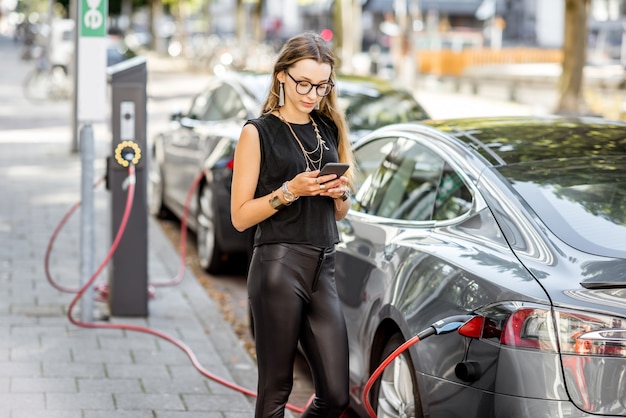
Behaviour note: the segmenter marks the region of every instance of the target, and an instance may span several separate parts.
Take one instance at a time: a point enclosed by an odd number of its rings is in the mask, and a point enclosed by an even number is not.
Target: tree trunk
[[[586,108],[582,94],[584,65],[586,60],[587,38],[587,22],[590,0],[565,0],[565,28],[563,48],[563,59],[561,76],[559,82],[559,89],[560,97],[556,113],[561,114],[579,114],[584,113]]]
[[[149,6],[149,19],[150,47],[151,51],[156,51],[160,53],[165,52],[161,50],[164,48],[159,43],[157,28],[160,20],[163,15],[163,5],[161,1],[157,0],[149,0],[148,4]]]
[[[246,42],[246,30],[248,23],[246,20],[245,5],[243,0],[237,0],[236,5],[236,37],[239,45],[244,45]]]
[[[362,43],[362,28],[361,24],[362,16],[362,6],[360,0],[335,0],[334,42],[337,53],[339,59],[341,72],[350,73],[354,72],[353,63],[353,58],[360,50]]]
[[[264,40],[264,31],[262,25],[262,13],[264,0],[256,0],[256,4],[254,6],[251,25],[252,29],[252,39],[257,43],[262,43]]]

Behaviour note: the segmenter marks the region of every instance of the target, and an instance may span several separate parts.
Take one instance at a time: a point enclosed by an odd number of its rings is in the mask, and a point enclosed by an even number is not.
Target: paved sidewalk
[[[195,369],[183,351],[162,339],[147,334],[116,330],[95,330],[76,327],[64,315],[74,295],[57,291],[47,282],[44,270],[44,256],[52,233],[69,208],[80,199],[81,157],[70,152],[69,122],[70,104],[64,102],[34,107],[22,98],[20,84],[25,71],[33,65],[19,60],[19,50],[9,39],[0,37],[0,221],[0,418],[195,418],[246,418],[252,416],[254,400],[206,378]],[[126,323],[155,328],[185,342],[193,351],[204,368],[222,378],[254,390],[256,386],[256,368],[213,302],[188,270],[181,284],[174,287],[157,288],[155,296],[149,303],[149,316],[145,318],[110,318],[109,323]],[[80,216],[78,211],[61,231],[50,257],[51,272],[56,281],[67,287],[78,288],[80,267]],[[154,282],[169,282],[177,274],[179,261],[177,253],[154,220],[149,219],[149,279]],[[101,187],[95,191],[95,264],[103,260],[111,241],[110,218],[110,192]],[[104,158],[110,148],[108,126],[95,125],[96,149],[96,178],[104,174]],[[108,310],[104,303],[95,302],[95,317]],[[97,283],[106,282],[109,274],[105,269]]]

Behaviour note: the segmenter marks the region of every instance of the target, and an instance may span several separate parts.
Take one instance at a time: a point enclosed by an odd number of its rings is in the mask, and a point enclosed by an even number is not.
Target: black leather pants
[[[303,414],[303,418],[316,417],[331,418],[340,416],[349,403],[348,362],[348,350],[345,320],[338,301],[334,276],[335,268],[334,247],[325,251],[309,246],[286,244],[269,244],[255,248],[252,258],[248,278],[248,291],[253,317],[258,367],[258,394],[255,418],[282,417],[293,383],[293,368],[299,340],[311,369],[315,388],[315,398]]]

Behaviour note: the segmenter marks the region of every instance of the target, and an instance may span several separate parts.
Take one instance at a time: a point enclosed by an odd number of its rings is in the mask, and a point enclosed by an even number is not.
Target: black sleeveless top
[[[272,243],[284,243],[307,244],[322,248],[330,247],[338,242],[338,236],[333,199],[326,196],[302,196],[290,205],[280,210],[275,214],[257,225],[254,246]],[[260,172],[255,197],[264,196],[280,188],[285,181],[290,180],[298,174],[306,170],[307,166],[302,150],[287,125],[276,116],[271,114],[265,114],[260,117],[246,122],[254,125],[259,133],[261,157]],[[322,138],[325,141],[321,164],[338,161],[338,131],[333,121],[312,111],[311,116],[317,124]],[[303,124],[290,124],[306,151],[313,151],[317,146],[317,140],[312,123]],[[319,150],[311,155],[312,160],[317,160],[320,155]],[[316,170],[318,165],[313,166],[309,161],[310,170]]]

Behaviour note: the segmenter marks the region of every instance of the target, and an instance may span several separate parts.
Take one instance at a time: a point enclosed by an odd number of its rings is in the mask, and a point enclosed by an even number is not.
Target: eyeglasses
[[[335,85],[331,82],[326,82],[318,84],[310,83],[309,81],[301,80],[297,80],[292,77],[287,71],[284,72],[293,80],[296,85],[296,92],[301,95],[305,95],[309,93],[315,86],[317,95],[321,97],[327,96],[332,90]]]

